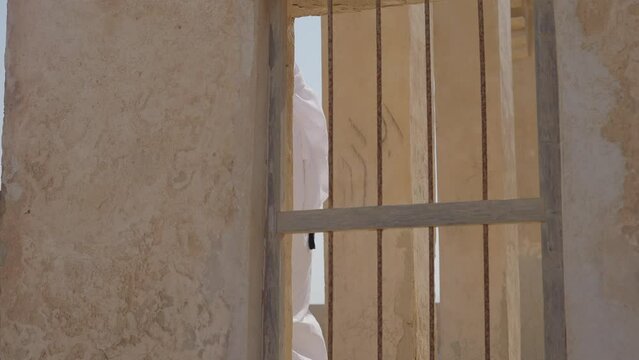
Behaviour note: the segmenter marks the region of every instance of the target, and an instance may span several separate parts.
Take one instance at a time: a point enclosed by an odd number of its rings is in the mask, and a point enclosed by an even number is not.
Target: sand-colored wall
[[[638,358],[639,348],[637,337],[639,330],[639,44],[636,39],[639,32],[639,0],[567,0],[555,2],[555,16],[557,25],[563,176],[563,209],[568,349],[570,359],[589,360],[599,359],[622,360]]]
[[[48,1],[9,1],[8,26],[6,118],[4,128],[0,231],[0,359],[258,359],[260,350],[261,266],[264,219],[266,58],[263,44],[267,33],[260,0],[128,1],[68,0]]]

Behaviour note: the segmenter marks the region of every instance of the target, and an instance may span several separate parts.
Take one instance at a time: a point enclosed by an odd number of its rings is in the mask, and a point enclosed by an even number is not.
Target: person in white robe
[[[328,138],[326,121],[318,95],[306,84],[296,64],[294,83],[293,116],[293,168],[294,210],[300,210],[321,209],[328,195]],[[327,360],[326,346],[319,323],[309,309],[310,302],[312,257],[307,234],[297,234],[293,236],[292,253],[292,289],[293,337],[292,341],[293,355],[293,360]]]

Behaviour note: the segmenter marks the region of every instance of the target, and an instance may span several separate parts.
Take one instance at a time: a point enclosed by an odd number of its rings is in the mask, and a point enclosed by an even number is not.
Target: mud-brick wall
[[[626,360],[638,358],[639,350],[639,221],[639,41],[639,0],[565,0],[555,2],[555,15],[557,23],[563,164],[563,199],[565,247],[567,321],[569,359],[574,360]]]
[[[0,358],[9,360],[40,359],[257,359],[260,349],[260,299],[265,167],[265,74],[263,1],[253,0],[61,0],[55,1],[9,0],[6,98],[0,228]]]

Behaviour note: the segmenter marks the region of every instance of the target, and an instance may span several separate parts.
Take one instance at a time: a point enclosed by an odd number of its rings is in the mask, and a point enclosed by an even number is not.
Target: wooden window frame
[[[541,223],[543,296],[544,302],[545,360],[567,360],[564,288],[561,183],[561,161],[556,42],[553,0],[534,0],[537,110],[540,189],[540,198],[528,199],[498,200],[314,210],[304,211],[283,211],[282,173],[285,167],[283,139],[287,136],[286,126],[290,108],[289,76],[291,64],[289,50],[289,20],[286,0],[269,0],[269,78],[267,214],[263,300],[263,360],[282,360],[290,357],[290,320],[286,306],[288,293],[285,267],[287,254],[283,240],[286,234],[301,232],[316,232],[403,227],[414,227],[535,222]]]

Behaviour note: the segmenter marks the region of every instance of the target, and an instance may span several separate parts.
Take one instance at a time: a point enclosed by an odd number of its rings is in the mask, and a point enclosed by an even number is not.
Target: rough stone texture
[[[71,0],[51,1],[10,1],[8,23],[7,86],[0,230],[0,358],[9,360],[28,359],[236,359],[259,357],[261,267],[264,199],[265,97],[262,39],[260,2],[256,0],[128,1]]]
[[[570,359],[635,359],[639,351],[637,336],[639,329],[639,151],[639,41],[639,0],[567,0],[555,2],[557,24],[563,153],[564,222],[568,347]]]

